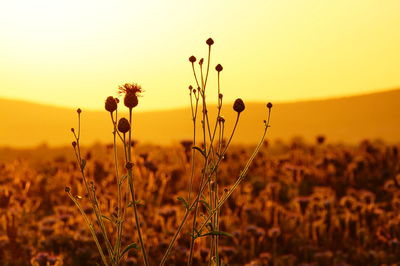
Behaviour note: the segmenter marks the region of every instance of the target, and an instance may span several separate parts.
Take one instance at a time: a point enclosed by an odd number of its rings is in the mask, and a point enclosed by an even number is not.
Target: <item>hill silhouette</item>
[[[275,103],[272,112],[271,127],[266,139],[274,140],[279,139],[286,141],[296,136],[301,136],[307,141],[313,141],[317,135],[325,135],[329,141],[335,142],[354,143],[364,139],[381,139],[389,143],[400,142],[400,89],[389,91],[342,98],[298,102],[292,103]],[[57,146],[69,144],[73,139],[69,128],[77,126],[77,118],[75,110],[13,100],[0,99],[0,146],[21,147],[32,147],[45,143],[51,146]],[[190,139],[192,135],[192,123],[189,107],[171,110],[134,113],[133,137],[141,142],[160,144],[170,144],[185,139]],[[237,132],[234,138],[235,143],[253,144],[257,142],[263,129],[263,122],[267,114],[265,103],[246,103],[246,110],[242,113]],[[83,106],[82,121],[82,144],[91,144],[95,142],[108,143],[112,141],[112,127],[109,115],[106,111],[85,111]],[[232,128],[236,114],[232,109],[232,104],[228,104],[223,107],[222,115],[226,118],[227,136]],[[215,106],[209,106],[211,122],[214,123]]]

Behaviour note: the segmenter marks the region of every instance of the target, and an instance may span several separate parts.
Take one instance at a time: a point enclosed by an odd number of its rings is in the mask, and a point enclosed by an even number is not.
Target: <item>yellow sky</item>
[[[203,1],[175,0],[142,1],[58,0],[15,0],[0,2],[0,97],[13,98],[64,106],[91,109],[102,109],[106,95],[116,95],[118,85],[128,82],[137,82],[143,86],[145,93],[140,103],[140,110],[162,109],[188,105],[187,86],[194,83],[188,58],[192,54],[199,58],[206,55],[207,49],[204,41],[211,36],[214,40],[211,66],[221,63],[224,68],[222,75],[222,91],[227,102],[239,97],[249,101],[288,101],[356,94],[400,86],[400,0],[374,1],[370,0],[300,1],[295,0]],[[212,72],[209,90],[215,88],[215,76]]]

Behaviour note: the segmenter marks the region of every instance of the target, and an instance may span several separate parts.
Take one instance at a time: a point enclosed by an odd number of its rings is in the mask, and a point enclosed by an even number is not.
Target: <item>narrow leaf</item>
[[[120,180],[119,184],[122,185],[125,180],[127,177],[127,175],[123,175]]]
[[[145,205],[144,201],[140,200],[136,200],[135,203],[138,207],[138,204],[140,207],[140,205],[144,206]],[[130,201],[128,205],[128,207],[133,207],[134,202],[132,201]]]
[[[224,236],[233,237],[232,235],[226,232],[220,231],[212,231],[208,232],[204,234],[203,233],[200,237],[211,235],[217,235]]]
[[[203,157],[207,157],[206,156],[203,150],[197,146],[193,146],[192,149],[198,150],[203,156]]]
[[[201,204],[202,202],[208,210],[209,211],[211,211],[211,207],[210,206],[206,201],[202,199],[201,201],[200,199]]]
[[[86,161],[87,160],[83,159],[81,161],[81,169],[84,170],[86,165]]]
[[[186,209],[190,208],[189,207],[189,205],[183,197],[178,197],[177,199],[182,202]]]
[[[132,243],[130,244],[124,248],[124,249],[121,253],[120,258],[122,258],[125,254],[126,253],[131,249],[135,249],[137,250],[139,249],[137,244],[136,243]]]
[[[110,222],[112,222],[112,220],[108,217],[104,215],[100,215],[103,216],[101,217],[109,221]]]

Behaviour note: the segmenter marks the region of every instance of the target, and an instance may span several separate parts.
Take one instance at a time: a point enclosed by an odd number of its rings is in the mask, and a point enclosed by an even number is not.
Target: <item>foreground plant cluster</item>
[[[297,265],[304,263],[308,265],[365,265],[398,264],[400,260],[399,244],[400,232],[400,146],[392,146],[376,143],[364,142],[354,148],[337,145],[274,144],[261,150],[249,171],[247,179],[222,207],[219,226],[221,231],[228,232],[233,236],[224,236],[219,239],[220,257],[224,263],[231,265]],[[66,183],[73,184],[71,190],[84,191],[79,168],[73,157],[58,156],[31,165],[33,160],[0,163],[0,265],[28,265],[32,262],[37,265],[80,265],[96,265],[101,259],[92,238],[76,208],[63,191]],[[139,143],[134,147],[137,152],[135,176],[137,180],[137,197],[143,201],[137,206],[140,213],[144,240],[148,247],[149,264],[158,263],[185,213],[185,208],[177,198],[187,195],[187,179],[190,168],[185,144],[167,147],[143,146]],[[96,193],[101,196],[101,206],[106,216],[113,217],[112,208],[115,204],[117,189],[115,182],[112,145],[86,148],[83,156],[87,161],[87,176],[97,183]],[[236,179],[232,176],[243,167],[252,151],[251,147],[233,146],[226,155],[219,168],[221,190],[227,188]],[[182,265],[186,263],[189,251],[191,225],[186,225],[166,265]],[[208,263],[209,247],[205,238],[200,238],[194,252],[193,265],[203,265]],[[142,264],[142,257],[139,251],[130,251],[122,265]],[[123,242],[128,243],[137,238],[136,229],[132,223],[124,223],[124,231],[133,233],[123,235]],[[93,219],[95,215],[90,207],[86,206],[84,212]],[[127,216],[133,216],[132,208],[127,209]],[[50,154],[57,151],[48,150],[44,153]],[[56,154],[66,154],[65,150]]]
[[[222,115],[223,97],[220,84],[220,75],[223,68],[220,64],[216,65],[215,70],[217,74],[217,115],[214,121],[209,115],[207,104],[207,83],[210,72],[211,48],[214,42],[210,37],[206,42],[208,49],[207,59],[201,58],[195,66],[197,60],[195,56],[189,56],[196,87],[189,86],[190,103],[193,126],[193,140],[184,142],[187,155],[187,160],[191,162],[190,173],[187,178],[188,194],[177,198],[185,207],[185,212],[163,255],[159,265],[165,265],[169,260],[178,239],[187,223],[191,222],[189,250],[187,265],[192,265],[198,239],[203,238],[209,240],[209,263],[215,265],[224,265],[219,255],[219,238],[231,234],[219,230],[221,206],[226,202],[246,177],[250,166],[261,147],[269,127],[272,104],[267,103],[268,114],[264,123],[264,130],[258,143],[243,169],[237,174],[237,178],[230,187],[220,191],[219,186],[220,181],[218,168],[225,156],[238,124],[241,114],[245,109],[245,104],[241,98],[237,98],[233,105],[233,109],[237,114],[232,131],[226,133],[225,126],[225,119]],[[119,116],[119,99],[112,96],[107,97],[105,101],[105,110],[109,112],[113,129],[113,147],[115,178],[117,193],[114,206],[109,206],[112,210],[110,216],[103,214],[111,209],[103,209],[101,205],[101,194],[98,194],[95,182],[87,176],[86,159],[82,157],[81,142],[81,109],[77,109],[78,119],[78,129],[71,128],[75,140],[72,144],[81,175],[84,189],[77,194],[67,186],[64,190],[80,212],[91,234],[104,265],[118,266],[124,261],[129,251],[135,249],[141,253],[144,265],[151,265],[143,235],[141,217],[138,207],[142,202],[138,197],[138,189],[135,168],[136,160],[132,146],[132,135],[134,124],[133,110],[139,105],[139,98],[143,91],[140,85],[127,83],[119,88],[119,92],[123,97],[123,105],[128,111],[128,118]],[[133,236],[133,232],[124,232],[124,224],[133,221],[137,237],[137,242],[124,241],[123,237],[127,235]],[[87,215],[84,209],[84,201],[90,206],[94,214],[94,219]],[[118,145],[121,141],[124,161],[120,163]],[[128,208],[134,209],[132,218],[126,215]],[[200,137],[202,141],[199,146],[197,127],[199,126],[201,132]],[[201,211],[201,206],[206,207],[206,211]]]

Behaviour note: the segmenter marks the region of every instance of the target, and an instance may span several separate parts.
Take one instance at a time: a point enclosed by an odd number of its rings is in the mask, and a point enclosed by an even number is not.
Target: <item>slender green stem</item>
[[[121,212],[122,208],[121,195],[121,184],[119,176],[118,158],[117,156],[118,154],[116,140],[117,129],[116,125],[116,121],[118,121],[118,114],[116,109],[115,117],[115,121],[114,120],[113,114],[110,112],[111,119],[113,124],[113,142],[114,158],[115,170],[117,186],[117,209],[118,207],[117,214],[117,238],[116,243],[114,247],[114,251],[116,258],[119,258],[121,244],[122,232],[122,225],[123,225],[122,221]]]
[[[196,144],[196,128],[197,116],[198,104],[199,98],[195,95],[196,102],[195,103],[195,108],[193,108],[192,97],[190,97],[191,107],[192,112],[193,130],[193,146],[197,145]],[[195,169],[195,151],[196,150],[192,149],[191,162],[191,174],[189,188],[188,202],[190,203],[192,190],[193,188],[193,181]]]
[[[77,150],[75,150],[76,160],[77,158],[77,163],[79,164],[80,168],[81,175],[89,198],[92,204],[92,208],[100,225],[101,231],[105,239],[106,246],[110,256],[113,261],[114,255],[114,254],[112,246],[110,241],[109,240],[106,229],[104,225],[103,218],[102,219],[103,216],[96,197],[95,198],[94,189],[91,194],[91,190],[89,187],[85,173],[84,169],[83,162],[81,155],[80,144],[80,138],[81,124],[80,113],[78,113],[78,134],[74,134],[76,141],[76,146]]]
[[[200,231],[204,228],[207,223],[219,209],[223,204],[231,195],[236,189],[241,182],[246,176],[248,171],[251,164],[261,147],[265,138],[266,133],[269,126],[269,118],[268,120],[268,124],[267,122],[262,136],[260,141],[256,147],[253,153],[247,162],[244,168],[236,181],[225,195],[219,200],[217,205],[216,206],[210,213],[203,223],[199,228],[198,231]]]
[[[181,231],[183,226],[185,223],[191,211],[187,210],[186,211],[182,221],[172,239],[170,242],[168,247],[159,265],[161,265],[159,266],[165,265],[166,260],[167,260],[170,253],[173,247],[175,242]]]
[[[137,205],[135,192],[134,187],[133,179],[132,168],[128,168],[128,181],[131,194],[133,208],[134,210],[134,216],[140,244],[145,265],[148,266],[149,264],[147,255],[144,243],[142,236],[141,228],[137,210]],[[131,136],[132,128],[132,108],[130,108],[129,111],[129,122],[131,126],[130,131],[129,129],[128,150],[128,155],[127,162],[131,162],[132,158],[131,150],[132,142]]]
[[[83,217],[85,222],[89,228],[90,231],[97,247],[99,251],[100,255],[105,266],[107,266],[109,265],[102,249],[97,237],[96,233],[92,224],[84,211],[77,200],[72,196],[70,192],[68,192],[68,195],[75,204],[81,213],[82,217]]]

